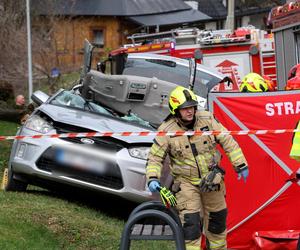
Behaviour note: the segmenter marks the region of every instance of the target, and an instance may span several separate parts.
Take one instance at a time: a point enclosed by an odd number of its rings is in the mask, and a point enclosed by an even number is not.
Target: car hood
[[[147,127],[143,127],[129,122],[121,120],[117,118],[112,118],[104,115],[91,113],[86,111],[83,111],[65,107],[62,107],[50,104],[43,104],[38,109],[43,112],[49,116],[55,121],[72,125],[89,129],[94,131],[101,132],[132,132],[151,131],[152,129]],[[152,143],[155,136],[121,136],[113,135],[114,138],[124,141],[128,143]]]

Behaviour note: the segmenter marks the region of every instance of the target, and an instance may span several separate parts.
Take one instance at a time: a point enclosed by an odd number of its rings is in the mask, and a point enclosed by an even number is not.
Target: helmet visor
[[[198,105],[198,102],[194,100],[189,100],[191,101],[187,101],[183,103],[183,104],[178,107],[178,109],[186,108],[190,107],[194,107]]]

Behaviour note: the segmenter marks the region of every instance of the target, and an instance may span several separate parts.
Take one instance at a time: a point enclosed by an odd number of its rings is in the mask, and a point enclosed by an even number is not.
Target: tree
[[[26,82],[27,72],[27,53],[26,36],[25,13],[25,1],[17,0],[18,1],[0,0],[0,55],[1,53],[0,62],[0,77],[2,84],[0,85],[7,85],[8,82],[13,86],[15,90],[19,90],[24,93],[24,82]]]
[[[28,77],[27,33],[26,26],[26,0],[0,0],[0,55],[0,87],[8,84],[13,86],[14,91],[16,95],[19,94],[27,95]],[[72,17],[64,17],[51,15],[51,8],[55,5],[55,1],[43,0],[31,0],[36,3],[47,4],[47,8],[50,10],[50,14],[43,18],[33,11],[31,11],[32,29],[31,29],[33,68],[33,82],[36,82],[42,78],[48,79],[48,83],[54,91],[55,87],[50,85],[53,84],[51,73],[53,66],[59,64],[57,56],[56,42],[53,35],[60,20],[63,18],[67,21],[71,21]]]

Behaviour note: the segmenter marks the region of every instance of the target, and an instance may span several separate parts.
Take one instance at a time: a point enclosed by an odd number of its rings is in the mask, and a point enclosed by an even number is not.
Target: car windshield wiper
[[[89,111],[93,111],[96,112],[96,111],[90,103],[90,101],[85,100],[84,105],[84,110],[86,110],[86,106],[87,107]]]
[[[101,114],[105,114],[113,116],[118,116],[116,117],[120,116],[115,112],[113,110],[101,105],[101,106],[91,101],[84,99],[84,110],[88,110],[85,108],[87,107],[89,111]]]

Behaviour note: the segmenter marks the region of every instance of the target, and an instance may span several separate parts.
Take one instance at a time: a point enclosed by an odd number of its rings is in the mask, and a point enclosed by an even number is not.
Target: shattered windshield
[[[63,91],[53,99],[52,99],[50,103],[54,105],[65,106],[73,108],[80,109],[87,111],[96,113],[101,114],[110,115],[108,116],[118,117],[124,120],[139,124],[140,125],[147,126],[152,128],[152,127],[149,122],[146,121],[137,116],[135,113],[131,113],[123,116],[118,115],[112,111],[96,103],[89,101],[86,100],[81,96],[77,94],[72,91],[68,91],[67,90]]]
[[[113,114],[103,107],[100,106],[92,102],[87,101],[79,95],[77,94],[72,93],[72,91],[63,91],[63,92],[59,94],[56,98],[51,101],[51,104],[58,105],[66,106],[94,112],[108,115],[113,116]]]

